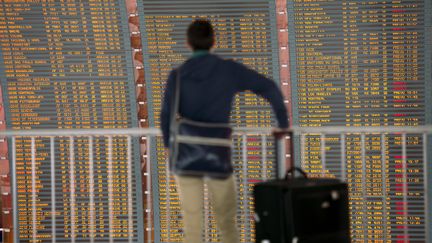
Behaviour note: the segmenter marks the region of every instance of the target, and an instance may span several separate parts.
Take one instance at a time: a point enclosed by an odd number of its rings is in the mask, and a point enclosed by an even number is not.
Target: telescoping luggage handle
[[[289,167],[286,171],[285,174],[284,178],[285,180],[294,179],[295,177],[295,173],[296,171],[300,173],[304,178],[307,178],[307,173],[300,168],[299,167],[295,167],[294,158],[295,160],[294,153],[294,134],[292,131],[286,130],[280,130],[282,131],[277,131],[273,133],[274,136],[276,141],[275,145],[276,159],[277,161],[280,157],[280,153],[279,148],[283,146],[281,146],[283,138],[287,136],[289,137],[290,162]]]
[[[307,173],[300,168],[298,167],[291,167],[291,168],[287,170],[285,176],[285,180],[293,179],[295,176],[295,171],[297,171],[305,178],[307,178]]]

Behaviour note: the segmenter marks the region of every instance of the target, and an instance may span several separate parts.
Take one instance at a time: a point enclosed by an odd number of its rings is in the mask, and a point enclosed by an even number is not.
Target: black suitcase
[[[343,243],[350,242],[349,210],[348,205],[348,185],[336,179],[318,179],[298,178],[294,177],[294,171],[289,171],[291,176],[287,173],[286,179],[278,179],[256,184],[254,188],[255,210],[256,238],[256,243],[299,243],[320,242]]]

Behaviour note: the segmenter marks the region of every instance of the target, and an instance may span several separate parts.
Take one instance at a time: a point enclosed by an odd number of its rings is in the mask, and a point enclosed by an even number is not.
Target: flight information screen
[[[138,3],[138,9],[142,9],[141,22],[146,30],[142,32],[143,40],[144,64],[146,83],[148,90],[150,126],[159,127],[162,96],[168,74],[191,55],[191,51],[187,49],[185,36],[187,27],[195,18],[205,18],[211,20],[216,30],[216,47],[215,52],[225,58],[236,60],[277,81],[279,77],[275,9],[275,4],[272,0],[232,1],[217,0],[213,1],[173,1],[145,0]],[[234,142],[235,151],[233,157],[233,162],[236,169],[238,191],[238,223],[242,242],[252,242],[254,238],[253,215],[251,192],[253,183],[263,178],[263,162],[267,167],[265,176],[270,177],[275,173],[272,151],[265,152],[267,157],[266,161],[262,160],[261,146],[263,142],[262,138],[258,137],[236,138]],[[183,234],[179,201],[174,179],[167,174],[167,162],[162,142],[158,139],[153,148],[153,158],[157,158],[157,162],[152,167],[154,195],[155,235],[155,242],[180,242]],[[268,127],[274,124],[271,110],[266,102],[251,93],[245,93],[236,97],[232,114],[232,123],[236,126],[259,126]],[[210,206],[206,203],[206,216],[205,221],[208,226],[204,233],[206,242],[219,242],[220,240]],[[248,149],[247,154],[243,155],[240,151],[245,143]],[[269,140],[267,145],[271,148],[273,143]]]
[[[125,128],[137,126],[137,111],[135,105],[134,73],[127,12],[124,1],[111,0],[23,1],[6,1],[0,1],[0,74],[7,128],[18,130],[53,128],[65,129],[86,128]],[[136,186],[140,180],[132,171],[139,171],[139,160],[128,158],[126,137],[114,137],[110,140],[104,136],[91,138],[81,137],[36,138],[33,144],[30,138],[16,138],[15,151],[16,160],[14,180],[17,188],[14,197],[17,208],[15,214],[18,218],[13,226],[15,242],[140,242],[141,220],[138,213],[142,203]],[[3,150],[13,147],[11,140],[2,139],[1,144],[9,142],[9,146],[1,146]],[[107,157],[109,144],[113,144],[111,158]],[[13,151],[1,155],[7,154],[12,163]],[[31,152],[32,146],[36,150],[33,159]]]
[[[294,124],[300,126],[321,127],[333,125],[350,126],[417,126],[431,123],[430,88],[431,83],[430,68],[431,62],[430,47],[431,39],[426,34],[431,25],[431,1],[300,1],[287,1],[288,23]],[[427,223],[426,215],[431,206],[427,204],[427,169],[430,164],[425,159],[425,137],[417,134],[384,134],[347,134],[343,136],[320,136],[308,135],[302,138],[306,147],[298,157],[302,159],[302,166],[313,175],[341,178],[349,182],[352,235],[353,241],[427,242]]]
[[[161,102],[168,73],[191,56],[191,51],[187,49],[185,35],[187,27],[195,18],[211,19],[216,31],[216,54],[243,63],[281,84],[290,112],[291,124],[306,127],[347,126],[414,126],[432,124],[432,2],[428,0],[212,0],[0,0],[0,130],[102,128],[160,127]],[[91,139],[87,137],[63,137],[17,138],[13,151],[11,140],[0,137],[0,225],[14,232],[4,231],[6,242],[182,242],[183,229],[179,198],[174,179],[168,172],[166,155],[161,138],[131,139],[121,136],[98,136]],[[427,242],[432,210],[430,203],[432,193],[426,186],[432,182],[431,155],[425,145],[425,136],[418,134],[351,134],[322,136],[310,134],[297,138],[296,146],[302,140],[306,147],[296,147],[296,160],[310,175],[339,178],[349,182],[351,218],[351,231],[353,242]],[[268,136],[234,136],[233,160],[237,182],[238,222],[241,242],[254,242],[253,202],[252,195],[253,184],[276,175],[274,143]],[[251,127],[270,127],[275,125],[273,113],[267,102],[246,91],[235,98],[231,119],[232,126]],[[220,237],[205,188],[204,219],[206,227],[203,233],[206,242],[220,242]],[[11,191],[11,180],[16,182],[16,192]],[[13,167],[12,154],[17,158]],[[16,173],[11,177],[12,166]],[[17,207],[14,213],[12,200]]]

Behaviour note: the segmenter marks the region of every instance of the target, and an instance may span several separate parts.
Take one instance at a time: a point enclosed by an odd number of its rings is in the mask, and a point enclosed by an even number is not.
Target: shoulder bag
[[[227,178],[232,174],[233,170],[231,163],[231,152],[232,138],[231,140],[232,128],[227,124],[211,123],[196,121],[181,117],[179,113],[180,93],[180,67],[177,71],[174,100],[172,108],[171,118],[169,147],[170,151],[170,168],[173,173],[179,175],[222,178]]]

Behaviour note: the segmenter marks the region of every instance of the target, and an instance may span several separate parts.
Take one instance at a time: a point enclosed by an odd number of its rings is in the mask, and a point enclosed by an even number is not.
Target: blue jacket
[[[213,54],[208,53],[200,56],[192,57],[183,64],[180,69],[180,99],[179,112],[182,117],[197,121],[217,123],[229,123],[230,114],[234,97],[238,93],[244,91],[249,90],[267,99],[275,112],[279,127],[284,128],[288,128],[288,121],[287,112],[281,92],[275,82],[239,63],[229,60],[225,60]],[[163,101],[161,117],[161,123],[163,135],[164,145],[168,147],[170,122],[173,99],[175,92],[177,70],[172,70],[168,78]]]

